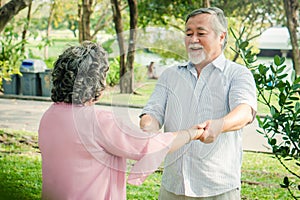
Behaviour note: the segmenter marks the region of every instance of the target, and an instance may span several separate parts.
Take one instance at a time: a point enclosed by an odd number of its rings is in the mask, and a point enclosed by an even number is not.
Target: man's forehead
[[[208,28],[203,26],[200,26],[196,27],[196,30],[203,31],[207,31],[208,29]],[[193,28],[186,26],[185,31],[195,30]]]
[[[192,29],[203,30],[209,30],[211,25],[208,23],[206,22],[210,21],[210,14],[202,13],[204,14],[201,14],[194,16],[189,19],[185,25],[185,30],[187,31]],[[200,16],[201,15],[203,16]],[[205,15],[207,16],[204,16]]]

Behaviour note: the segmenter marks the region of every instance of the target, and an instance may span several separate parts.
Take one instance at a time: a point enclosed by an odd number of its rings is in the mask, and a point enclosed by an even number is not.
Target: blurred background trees
[[[163,1],[157,0],[63,0],[42,0],[38,1],[26,0],[0,0],[0,32],[2,43],[2,53],[10,49],[3,41],[8,30],[5,31],[5,27],[10,27],[14,24],[13,34],[20,35],[9,45],[16,45],[22,40],[21,48],[26,57],[39,57],[51,63],[56,58],[52,54],[61,52],[48,49],[60,46],[59,41],[65,41],[79,43],[85,40],[89,40],[101,42],[113,56],[113,62],[115,57],[119,57],[119,77],[121,81],[123,76],[125,81],[121,82],[120,93],[132,93],[134,89],[134,67],[137,53],[144,50],[158,55],[162,58],[171,58],[180,61],[187,59],[182,41],[185,16],[191,11],[200,7],[217,6],[224,10],[229,22],[229,26],[237,33],[242,33],[246,40],[251,40],[257,38],[269,27],[279,26],[288,28],[292,47],[292,62],[297,74],[300,74],[299,63],[299,36],[297,32],[299,17],[299,2],[295,0],[247,0],[243,1],[235,0],[178,0],[174,1],[168,0]],[[6,74],[17,71],[19,63],[12,63],[4,57],[0,59],[1,79]],[[238,62],[238,54],[227,47],[225,54],[233,60]],[[233,37],[229,37],[229,47],[237,48]],[[42,50],[43,54],[38,53],[34,47]],[[16,70],[6,69],[8,65]]]

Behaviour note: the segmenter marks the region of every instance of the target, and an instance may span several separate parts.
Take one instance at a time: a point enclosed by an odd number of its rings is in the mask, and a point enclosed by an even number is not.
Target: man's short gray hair
[[[200,8],[193,11],[189,14],[187,15],[185,23],[187,23],[187,22],[190,18],[200,14],[209,14],[213,16],[211,22],[212,28],[214,32],[218,35],[224,32],[226,33],[223,45],[222,44],[222,49],[224,49],[227,43],[227,27],[228,25],[227,20],[224,14],[223,10],[219,9],[221,8],[214,7],[210,7],[208,8]]]

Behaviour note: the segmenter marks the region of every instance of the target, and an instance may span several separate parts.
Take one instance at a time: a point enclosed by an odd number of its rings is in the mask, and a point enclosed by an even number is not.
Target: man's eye
[[[192,34],[190,33],[186,33],[186,36],[192,36]]]

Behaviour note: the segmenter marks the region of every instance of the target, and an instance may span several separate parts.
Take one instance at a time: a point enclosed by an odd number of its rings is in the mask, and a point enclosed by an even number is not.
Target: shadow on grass
[[[40,197],[42,181],[41,168],[41,158],[39,152],[37,148],[37,142],[36,138],[32,137],[28,137],[23,135],[4,131],[0,130],[0,164],[1,168],[0,173],[0,200],[32,200],[41,199]]]
[[[31,200],[40,199],[41,183],[41,168],[40,159],[37,155],[31,156],[25,155],[7,154],[5,155],[1,155],[0,160],[0,165],[2,169],[0,173],[0,199],[6,200]]]

